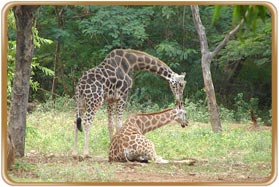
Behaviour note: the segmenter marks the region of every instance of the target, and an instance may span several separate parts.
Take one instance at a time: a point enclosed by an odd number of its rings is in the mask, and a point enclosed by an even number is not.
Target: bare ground
[[[195,160],[195,163],[190,165],[185,163],[153,164],[155,163],[110,163],[105,159],[98,157],[88,158],[84,160],[74,159],[71,156],[51,155],[46,156],[42,155],[29,155],[20,160],[32,166],[40,165],[42,167],[57,166],[62,168],[69,166],[79,168],[81,163],[93,168],[96,163],[106,172],[108,168],[114,175],[110,178],[108,175],[105,179],[101,178],[94,178],[94,174],[92,174],[92,178],[84,182],[113,182],[117,184],[120,182],[121,184],[125,183],[134,184],[138,183],[141,184],[149,183],[182,184],[191,184],[195,183],[204,184],[216,183],[225,184],[263,184],[269,181],[271,177],[271,174],[265,175],[257,174],[254,170],[259,170],[270,169],[272,165],[260,165],[255,168],[252,168],[242,163],[229,164],[219,163],[210,164],[207,160]],[[36,170],[23,168],[15,168],[9,172],[12,180],[20,182],[21,179],[33,181],[42,181]],[[65,178],[65,182],[76,182],[65,176],[60,176]],[[52,171],[55,173],[59,171]],[[62,179],[57,181],[63,181]]]

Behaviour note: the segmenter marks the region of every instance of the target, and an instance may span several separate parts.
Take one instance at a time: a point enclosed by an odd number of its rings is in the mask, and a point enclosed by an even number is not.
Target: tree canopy
[[[76,84],[83,72],[100,64],[109,51],[116,48],[129,48],[144,51],[162,60],[177,73],[186,72],[187,84],[184,93],[187,98],[194,101],[205,100],[205,95],[200,63],[201,57],[198,38],[192,18],[190,6],[84,6],[73,6],[41,6],[35,13],[35,25],[33,29],[33,33],[35,40],[35,48],[32,63],[31,91],[29,101],[38,100],[42,102],[48,100],[53,94],[73,97]],[[269,111],[271,107],[271,35],[272,31],[271,14],[267,11],[259,11],[263,7],[257,5],[257,9],[249,8],[253,11],[257,11],[261,15],[255,18],[247,16],[247,20],[251,23],[251,26],[245,25],[241,28],[242,33],[241,37],[233,37],[214,59],[211,68],[218,103],[230,109],[235,109],[236,99],[239,93],[243,93],[243,99],[247,101],[254,97],[258,101],[257,106],[259,110]],[[200,6],[201,18],[206,29],[209,45],[214,49],[230,29],[240,20],[237,16],[243,14],[246,7],[227,6],[219,9],[214,6]],[[136,102],[143,104],[155,103],[163,107],[173,101],[167,83],[157,76],[147,72],[138,72],[134,75],[135,79],[133,88],[129,98],[130,102]],[[8,90],[11,90],[14,67],[15,41],[15,28],[13,18],[9,13],[8,47],[9,51],[8,58]],[[53,80],[56,76],[57,80],[55,93],[52,93]],[[56,49],[59,42],[59,50]]]

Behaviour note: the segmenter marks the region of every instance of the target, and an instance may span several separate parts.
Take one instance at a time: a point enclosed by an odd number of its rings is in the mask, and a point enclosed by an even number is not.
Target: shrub
[[[195,103],[186,98],[184,104],[185,104],[186,114],[187,112],[187,117],[190,121],[203,122],[207,123],[209,119],[208,109],[207,107],[202,100],[198,100],[198,101],[199,102]]]
[[[234,119],[239,122],[246,122],[251,120],[249,111],[251,110],[249,109],[253,109],[254,113],[259,113],[259,109],[258,108],[259,102],[258,98],[250,98],[250,99],[247,103],[244,98],[244,94],[242,93],[238,93],[236,97],[234,99],[235,102],[234,107]],[[261,118],[258,118],[257,121],[261,122]]]
[[[49,99],[49,100],[44,103],[39,104],[36,109],[36,110],[40,112],[53,111],[65,111],[63,112],[70,111],[74,111],[75,109],[75,102],[73,98],[70,98],[70,96],[66,96],[62,97],[58,97],[54,100]]]

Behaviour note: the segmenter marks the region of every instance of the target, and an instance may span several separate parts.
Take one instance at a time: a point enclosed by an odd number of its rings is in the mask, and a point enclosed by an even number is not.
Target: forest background
[[[199,41],[196,33],[189,6],[42,6],[35,12],[35,21],[33,29],[35,48],[32,64],[32,72],[29,102],[45,102],[49,100],[54,100],[58,97],[73,97],[76,85],[83,72],[98,65],[112,49],[123,48],[141,50],[159,58],[177,73],[186,72],[187,84],[184,93],[186,103],[194,103],[200,107],[207,107],[201,70]],[[253,109],[261,120],[271,119],[271,15],[266,14],[264,19],[258,19],[250,28],[244,25],[238,35],[231,39],[227,45],[212,62],[211,69],[218,105],[234,112],[232,118],[238,122],[244,118],[249,118],[249,109]],[[129,99],[129,105],[141,105],[143,109],[151,105],[156,105],[160,108],[164,108],[166,104],[174,102],[167,83],[157,76],[148,72],[137,72],[134,76],[135,81]],[[219,11],[219,17],[213,24],[214,16],[214,6],[200,6],[201,18],[206,30],[209,46],[215,47],[235,24],[232,18],[235,13],[229,5]],[[8,54],[8,97],[10,98],[15,61],[15,21],[11,11],[8,16],[8,35],[9,39]]]

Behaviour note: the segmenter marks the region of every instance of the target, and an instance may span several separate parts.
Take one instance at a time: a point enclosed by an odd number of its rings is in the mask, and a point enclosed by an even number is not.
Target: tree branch
[[[242,18],[242,19],[238,25],[228,33],[225,37],[214,50],[211,54],[212,58],[217,55],[220,50],[225,47],[229,40],[231,36],[232,36],[237,33],[241,26],[243,25],[244,21],[245,18]],[[248,11],[246,11],[245,16],[246,18],[248,14]]]

